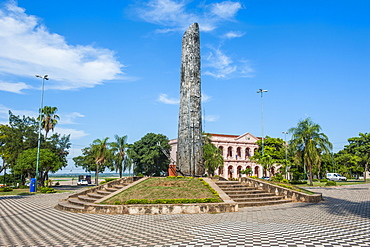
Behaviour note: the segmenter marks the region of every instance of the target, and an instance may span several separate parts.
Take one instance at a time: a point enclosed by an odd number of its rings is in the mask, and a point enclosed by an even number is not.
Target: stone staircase
[[[285,199],[284,196],[275,195],[274,193],[268,193],[263,190],[243,184],[237,181],[219,181],[215,184],[226,193],[231,199],[237,203],[239,208],[243,207],[260,206],[279,204],[283,203],[292,202],[292,199]]]
[[[126,177],[116,180],[112,181],[102,185],[74,194],[70,196],[64,200],[60,200],[56,208],[61,210],[82,213],[93,213],[94,209],[99,203],[112,196],[135,184],[141,178],[133,177]]]

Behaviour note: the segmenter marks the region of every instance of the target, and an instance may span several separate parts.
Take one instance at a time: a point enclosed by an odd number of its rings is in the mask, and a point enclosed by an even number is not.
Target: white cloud
[[[239,2],[225,1],[224,2],[218,3],[213,4],[211,8],[211,12],[217,16],[218,16],[224,19],[228,19],[233,18],[242,7],[240,3]]]
[[[212,97],[207,95],[203,93],[202,94],[202,98],[201,99],[203,103],[206,102],[208,102]]]
[[[171,28],[165,28],[157,31],[162,32],[182,31],[188,28],[191,24],[195,22],[199,23],[200,29],[203,31],[211,31],[215,29],[225,20],[229,21],[233,20],[237,13],[242,7],[239,2],[225,1],[218,3],[207,5],[198,5],[195,9],[190,7],[189,1],[161,0],[150,0],[143,6],[138,7],[138,11],[139,17],[148,22]]]
[[[105,81],[117,79],[122,75],[121,69],[123,66],[114,56],[114,52],[110,50],[91,46],[73,45],[68,44],[64,37],[55,33],[50,33],[45,25],[41,24],[39,19],[35,16],[27,15],[24,9],[17,6],[15,1],[9,1],[0,8],[0,72],[9,75],[24,76],[28,77],[36,72],[50,74],[50,80],[45,88],[65,90],[93,87]],[[9,86],[10,82],[5,82],[8,90],[18,93],[23,89],[30,88],[26,84],[16,83],[13,87]]]
[[[6,82],[0,81],[0,89],[1,91],[5,91],[15,93],[22,94],[21,90],[28,89],[32,88],[31,86],[24,83],[23,82],[13,83]]]
[[[90,135],[81,130],[71,129],[65,128],[61,128],[57,126],[55,128],[55,132],[56,132],[63,135],[70,135],[70,139],[73,140],[78,140],[85,136]]]
[[[84,115],[77,112],[73,112],[71,113],[63,114],[60,118],[59,124],[77,124],[73,121],[77,118],[81,117],[85,117]]]
[[[205,120],[205,121],[210,122],[214,122],[218,120],[219,118],[219,116],[217,115],[207,115],[203,116]]]
[[[243,36],[246,34],[243,32],[231,31],[227,33],[222,37],[229,39],[238,38]]]
[[[212,51],[209,54],[206,58],[206,62],[203,67],[210,68],[204,72],[205,75],[209,75],[216,78],[229,78],[237,76],[244,77],[253,77],[252,73],[253,69],[249,66],[248,61],[242,60],[243,61],[234,62],[230,57],[225,54],[219,49],[217,49],[210,47]]]
[[[159,101],[166,104],[179,104],[180,100],[178,99],[170,98],[169,99],[167,94],[166,94],[160,94],[158,100]]]

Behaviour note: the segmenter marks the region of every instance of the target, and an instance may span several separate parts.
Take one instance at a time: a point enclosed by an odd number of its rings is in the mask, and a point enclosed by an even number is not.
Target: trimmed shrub
[[[326,179],[320,179],[320,182],[325,182],[325,183],[329,181]]]
[[[326,186],[336,186],[337,185],[335,181],[327,181],[325,185]]]
[[[216,198],[209,198],[193,199],[189,199],[179,198],[177,199],[158,199],[154,200],[142,199],[134,199],[128,200],[124,203],[127,204],[172,204],[191,203],[212,203],[219,202],[220,200]]]
[[[120,201],[116,201],[115,200],[114,205],[121,205],[123,203]]]
[[[0,192],[9,192],[14,190],[10,187],[0,187]]]
[[[294,184],[307,184],[307,181],[303,181],[299,180],[301,181],[292,180],[291,179],[290,184],[296,185]]]
[[[41,193],[56,193],[55,189],[54,188],[44,187],[40,187],[39,190]]]

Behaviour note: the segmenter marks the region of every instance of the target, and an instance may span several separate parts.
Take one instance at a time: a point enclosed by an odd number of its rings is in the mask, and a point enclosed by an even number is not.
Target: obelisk
[[[181,69],[180,100],[179,120],[178,129],[177,165],[182,173],[188,176],[203,176],[205,171],[203,161],[202,125],[201,104],[201,98],[200,49],[200,45],[199,24],[193,23],[184,34],[182,41],[182,58]]]

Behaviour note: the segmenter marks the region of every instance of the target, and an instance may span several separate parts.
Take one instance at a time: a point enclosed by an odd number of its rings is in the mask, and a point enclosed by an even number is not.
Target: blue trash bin
[[[31,178],[30,183],[30,192],[36,192],[36,178]]]

